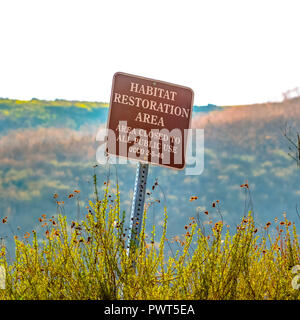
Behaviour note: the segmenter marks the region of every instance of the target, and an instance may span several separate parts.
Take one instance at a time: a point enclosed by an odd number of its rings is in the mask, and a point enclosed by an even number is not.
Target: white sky
[[[212,103],[220,105],[237,104],[282,100],[282,92],[300,85],[300,1],[252,0],[191,1],[187,0],[122,0],[118,1],[66,0],[0,0],[0,97],[24,99],[36,98],[49,100],[59,98],[71,100],[109,101],[113,74],[118,71],[139,75],[191,87],[195,94],[194,104],[201,105]]]

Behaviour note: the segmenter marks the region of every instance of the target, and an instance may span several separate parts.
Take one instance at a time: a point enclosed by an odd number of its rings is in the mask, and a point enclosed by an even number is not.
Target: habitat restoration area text
[[[159,301],[145,302],[147,301],[139,301],[142,303],[137,304],[131,301],[122,301],[122,304],[111,302],[107,302],[107,304],[104,308],[104,315],[117,316],[125,316],[134,318],[139,316],[143,317],[147,316],[160,316],[169,315],[188,316],[195,315],[195,307],[189,302],[185,303],[172,301],[162,303]]]

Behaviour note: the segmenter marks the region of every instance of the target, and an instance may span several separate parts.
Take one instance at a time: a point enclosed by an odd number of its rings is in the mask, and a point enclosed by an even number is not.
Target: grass
[[[108,107],[109,103],[99,102],[77,101],[70,101],[61,99],[57,99],[53,101],[41,100],[34,98],[30,100],[20,100],[8,99],[0,98],[0,105],[5,105],[8,110],[13,111],[13,109],[21,107],[20,111],[25,108],[27,111],[34,107],[40,109],[40,108],[44,109],[46,107],[72,107],[83,108],[89,110],[93,109],[98,108]]]
[[[150,237],[146,237],[147,209],[145,210],[140,237],[140,247],[134,247],[129,256],[127,254],[127,237],[128,231],[125,227],[125,218],[120,209],[120,196],[118,188],[114,194],[110,193],[109,183],[105,183],[105,191],[101,201],[95,186],[96,201],[88,203],[86,217],[81,221],[68,221],[62,214],[50,217],[43,215],[39,218],[43,235],[41,239],[35,230],[25,234],[23,239],[15,238],[15,259],[10,263],[4,246],[1,250],[0,263],[6,270],[6,288],[0,291],[0,299],[76,299],[210,299],[214,300],[237,299],[299,299],[300,290],[293,289],[291,282],[295,276],[290,269],[299,263],[299,244],[295,226],[285,217],[280,221],[276,221],[275,233],[271,235],[269,222],[259,231],[255,224],[252,212],[248,210],[233,234],[222,221],[212,221],[204,228],[201,217],[191,217],[188,224],[184,227],[184,236],[167,239],[167,225],[168,215],[165,207],[164,216],[163,233],[158,243],[154,241],[155,228]],[[247,184],[242,186],[249,193]],[[209,212],[203,212],[204,218]]]

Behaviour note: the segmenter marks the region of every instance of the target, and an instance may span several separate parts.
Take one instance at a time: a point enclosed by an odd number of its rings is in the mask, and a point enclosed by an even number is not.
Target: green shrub
[[[25,234],[24,239],[15,238],[15,257],[13,263],[8,263],[6,250],[2,248],[0,262],[6,269],[6,290],[0,290],[0,299],[222,299],[299,299],[299,290],[294,290],[291,284],[293,276],[290,269],[299,262],[299,245],[295,226],[284,217],[284,221],[278,222],[275,235],[271,236],[269,232],[270,223],[267,223],[262,232],[257,231],[251,211],[244,217],[234,233],[230,234],[228,226],[224,226],[223,221],[210,222],[208,230],[204,229],[199,219],[190,218],[190,222],[185,228],[185,236],[167,239],[167,213],[166,209],[161,239],[158,244],[145,236],[146,217],[147,209],[144,215],[139,247],[133,249],[128,258],[127,251],[127,231],[124,227],[124,215],[121,216],[119,190],[113,195],[109,193],[109,187],[107,183],[102,201],[98,199],[94,202],[90,202],[85,219],[79,222],[70,222],[62,215],[50,218],[43,215],[40,219],[41,227],[45,229],[44,236],[41,240],[35,231]],[[177,245],[176,253],[172,248]]]

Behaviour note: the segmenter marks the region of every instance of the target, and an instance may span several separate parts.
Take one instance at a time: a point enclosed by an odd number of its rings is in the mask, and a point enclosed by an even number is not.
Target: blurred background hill
[[[203,222],[209,218],[202,212],[208,210],[211,217],[219,216],[212,206],[212,201],[219,200],[224,221],[233,227],[244,214],[245,193],[239,186],[247,181],[250,186],[256,220],[262,224],[286,213],[298,226],[300,222],[295,207],[300,204],[300,170],[289,154],[288,143],[281,131],[290,126],[290,136],[296,139],[296,133],[300,128],[300,98],[292,98],[282,102],[237,106],[194,106],[192,128],[204,128],[205,140],[205,170],[200,176],[186,176],[183,171],[176,171],[154,166],[150,168],[147,188],[150,192],[153,184],[157,179],[160,186],[146,201],[159,199],[160,203],[156,202],[150,207],[148,215],[150,223],[161,224],[162,216],[162,206],[166,203],[169,215],[168,233],[172,236],[183,233],[182,226],[198,212]],[[38,227],[38,218],[43,214],[52,215],[57,213],[57,201],[64,201],[63,212],[73,220],[85,215],[88,200],[93,200],[93,179],[94,169],[98,176],[99,190],[103,192],[103,183],[109,175],[114,183],[117,174],[121,190],[121,206],[129,217],[135,174],[135,165],[101,166],[93,167],[96,163],[95,153],[97,148],[95,138],[98,128],[106,124],[108,109],[108,103],[57,100],[53,101],[45,101],[34,99],[27,101],[0,99],[0,217],[8,217],[8,224],[0,224],[0,236],[9,240],[15,234],[22,236],[26,232]],[[75,189],[80,190],[79,199],[67,197]],[[198,196],[197,201],[189,202],[190,196]],[[54,193],[58,193],[58,199],[53,198]]]

